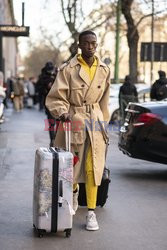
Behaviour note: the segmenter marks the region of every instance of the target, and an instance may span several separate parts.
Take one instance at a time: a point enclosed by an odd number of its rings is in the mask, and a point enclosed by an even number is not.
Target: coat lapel
[[[103,68],[107,66],[97,57],[98,61],[98,64],[96,70],[95,75],[92,82],[91,83],[89,88],[85,96],[85,99],[89,99],[90,97],[90,100],[93,92],[94,94],[94,91],[98,85],[98,84],[100,81],[101,78],[103,80],[105,77],[104,69]]]
[[[92,94],[97,87],[99,82],[100,82],[100,79],[103,79],[105,76],[103,72],[102,67],[101,68],[98,64],[96,71],[93,81],[92,81],[90,86],[85,96],[85,99],[87,99],[91,100]]]
[[[81,79],[85,82],[88,87],[90,86],[91,82],[91,81],[88,74],[86,73],[83,67],[82,68],[77,58],[78,55],[77,55],[71,59],[70,63],[71,67],[73,67],[77,65],[78,65],[79,69],[79,75]]]
[[[79,74],[79,75],[84,82],[89,86],[90,86],[91,82],[91,81],[88,74],[87,75],[87,71],[86,73],[83,67],[80,67]]]

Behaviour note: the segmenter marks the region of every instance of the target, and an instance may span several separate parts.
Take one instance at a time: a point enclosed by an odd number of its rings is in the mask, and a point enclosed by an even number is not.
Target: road
[[[108,153],[107,164],[111,171],[111,183],[109,191],[109,198],[104,208],[97,208],[96,212],[100,227],[100,230],[95,232],[89,232],[84,229],[85,224],[86,208],[79,208],[74,218],[72,234],[71,239],[64,238],[64,234],[51,235],[47,235],[43,238],[37,238],[32,229],[32,202],[33,180],[34,157],[36,148],[40,146],[48,146],[49,142],[48,132],[44,131],[44,124],[45,114],[34,109],[30,110],[26,109],[20,113],[16,113],[11,109],[6,110],[6,122],[0,127],[0,250],[60,250],[58,249],[84,250],[88,249],[95,250],[160,250],[167,250],[167,239],[166,235],[167,229],[167,169],[165,165],[142,161],[130,158],[122,154],[117,147],[117,142],[118,138],[117,133],[110,131],[111,142]]]

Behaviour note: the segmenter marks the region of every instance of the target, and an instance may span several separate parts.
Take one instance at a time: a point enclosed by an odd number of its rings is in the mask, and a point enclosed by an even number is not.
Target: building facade
[[[2,36],[2,54],[0,55],[2,59],[2,72],[3,70],[5,81],[8,77],[12,76],[15,76],[17,73],[17,59],[18,55],[17,38],[13,37],[8,37]],[[0,0],[0,25],[15,25],[14,11],[13,6],[13,0]]]

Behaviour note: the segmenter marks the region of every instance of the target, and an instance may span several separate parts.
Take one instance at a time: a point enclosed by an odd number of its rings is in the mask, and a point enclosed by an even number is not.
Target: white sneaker
[[[86,230],[93,231],[95,231],[99,229],[99,227],[96,217],[96,213],[95,215],[94,211],[88,211],[88,215],[86,217]]]
[[[73,208],[74,212],[76,212],[78,208],[78,203],[79,189],[79,185],[77,188],[77,192],[73,193]]]

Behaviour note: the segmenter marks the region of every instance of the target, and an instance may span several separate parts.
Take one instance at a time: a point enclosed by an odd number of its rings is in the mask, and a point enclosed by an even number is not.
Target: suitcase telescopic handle
[[[61,179],[59,182],[59,207],[62,207],[63,199],[63,182]]]
[[[67,151],[71,151],[71,122],[66,122],[62,125],[64,126],[65,134],[65,143],[66,149]]]

